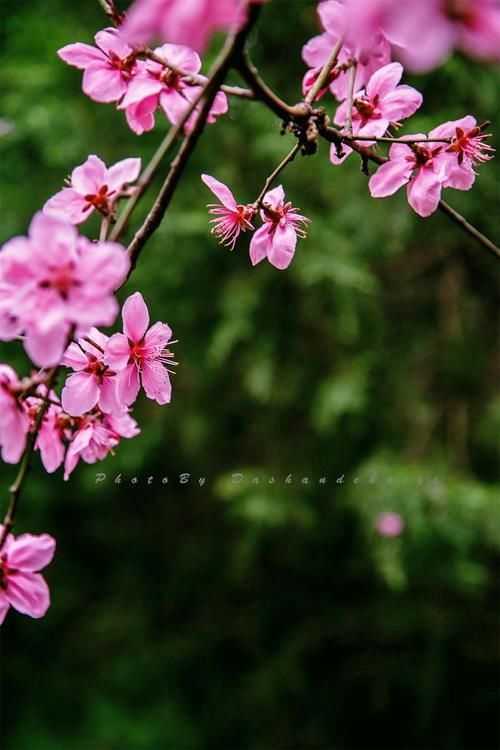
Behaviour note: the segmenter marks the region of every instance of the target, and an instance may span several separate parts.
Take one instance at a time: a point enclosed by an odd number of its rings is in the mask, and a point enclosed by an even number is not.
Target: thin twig
[[[88,336],[84,336],[83,339],[85,341],[95,348],[97,350],[102,353],[104,353],[104,349],[92,339]]]
[[[433,138],[416,138],[403,136],[399,137],[373,136],[347,135],[342,135],[342,140],[349,142],[353,140],[358,141],[363,141],[391,143],[403,143],[407,144],[418,143],[432,143],[436,142],[443,143],[451,143],[453,139],[451,137]]]
[[[110,225],[110,217],[108,216],[104,216],[101,223],[100,227],[99,238],[99,242],[103,242],[106,241],[107,232]]]
[[[333,68],[335,67],[339,53],[343,43],[343,36],[341,35],[334,46],[330,55],[319,74],[319,75],[313,86],[305,97],[305,102],[311,104],[319,93],[326,83]]]
[[[251,61],[247,53],[244,50],[235,62],[236,67],[243,78],[253,92],[257,100],[261,101],[281,119],[285,121],[296,118],[298,119],[307,117],[310,113],[310,105],[302,102],[294,106],[290,106],[274,93],[261,78],[256,68]]]
[[[268,177],[261,192],[256,200],[254,204],[256,209],[258,209],[262,203],[262,201],[270,186],[276,178],[293,159],[301,147],[300,143],[296,143],[292,149]]]
[[[352,136],[352,114],[354,91],[357,67],[357,63],[352,63],[348,70],[348,89],[346,105],[346,114],[344,130],[347,136]]]

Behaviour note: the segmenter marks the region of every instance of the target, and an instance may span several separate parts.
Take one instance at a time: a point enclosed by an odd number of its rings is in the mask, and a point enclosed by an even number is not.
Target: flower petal
[[[116,163],[108,169],[106,177],[106,182],[109,191],[119,191],[126,185],[134,182],[139,175],[141,168],[141,158],[126,158]]]
[[[417,175],[409,182],[407,190],[409,204],[421,217],[426,217],[433,213],[437,208],[441,193],[441,183],[438,176],[429,168],[422,167],[418,171]]]
[[[117,382],[116,393],[119,403],[130,405],[136,400],[140,387],[140,383],[137,368],[134,363],[132,363],[119,373]]]
[[[112,335],[106,345],[104,357],[105,362],[110,366],[112,370],[122,370],[127,366],[131,353],[130,343],[125,335],[117,332],[116,334]]]
[[[74,189],[69,188],[65,188],[53,196],[44,204],[43,208],[44,214],[49,214],[62,216],[66,218],[73,224],[79,224],[86,220],[93,212],[94,208],[91,206],[87,209],[89,205],[82,195]]]
[[[96,62],[103,63],[105,58],[101,51],[90,45],[83,43],[76,43],[72,44],[69,44],[58,50],[57,55],[64,61],[70,65],[83,70],[91,64]]]
[[[64,410],[71,416],[80,416],[89,411],[96,405],[99,397],[99,388],[95,377],[92,373],[76,372],[68,377],[61,394],[61,402]]]
[[[296,232],[290,224],[286,224],[283,226],[279,225],[274,231],[270,248],[268,252],[268,261],[279,270],[285,270],[290,264],[293,258],[295,252],[297,240]]]
[[[411,163],[400,160],[391,160],[380,166],[373,176],[370,179],[368,184],[371,196],[374,198],[381,198],[389,196],[393,194],[409,180],[413,167]]]
[[[255,265],[260,262],[265,258],[266,258],[270,249],[272,240],[269,231],[269,227],[267,221],[262,226],[255,231],[250,242],[249,252],[252,265]]]
[[[48,534],[34,535],[26,533],[21,535],[14,540],[9,549],[8,556],[9,567],[18,569],[24,572],[38,572],[48,565],[52,560],[55,552],[56,542],[54,538]]]
[[[148,398],[155,400],[158,404],[162,405],[170,402],[171,398],[171,385],[167,370],[159,362],[155,361],[151,362],[145,361],[142,366],[141,373],[141,379],[143,387]]]
[[[93,63],[86,68],[83,77],[82,88],[84,93],[95,101],[102,103],[118,101],[127,92],[127,85],[120,71],[111,67],[106,64],[97,63]]]
[[[225,207],[231,210],[237,210],[237,205],[234,196],[229,188],[224,184],[215,178],[207,174],[202,174],[201,178],[205,185],[209,188]]]
[[[384,98],[387,94],[395,89],[401,79],[403,72],[403,66],[397,62],[393,62],[378,69],[370,78],[366,87],[366,93],[372,100],[377,94],[380,98]]]
[[[81,165],[73,169],[71,176],[71,183],[73,188],[79,193],[84,196],[88,194],[96,194],[105,183],[106,167],[103,161],[97,156],[92,154],[88,156],[87,160]]]
[[[16,572],[8,576],[7,583],[6,597],[10,605],[14,607],[19,612],[30,616],[34,618],[40,618],[45,614],[50,604],[50,593],[47,585],[44,579],[40,574],[32,573]]]
[[[125,335],[133,341],[138,342],[142,340],[145,334],[149,324],[149,313],[145,302],[140,292],[136,292],[127,298],[122,309],[122,315],[124,331]]]

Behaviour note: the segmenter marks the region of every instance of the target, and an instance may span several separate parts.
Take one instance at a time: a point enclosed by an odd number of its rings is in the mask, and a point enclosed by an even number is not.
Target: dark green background
[[[198,176],[205,171],[229,183],[242,203],[256,199],[266,177],[291,146],[273,115],[260,105],[237,100],[216,126],[208,127],[163,224],[146,249],[122,297],[141,289],[156,320],[168,321],[179,339],[173,403],[162,408],[140,396],[135,413],[143,431],[97,467],[80,464],[69,482],[44,474],[37,455],[21,504],[16,532],[51,533],[59,540],[56,558],[46,573],[54,602],[41,622],[10,612],[3,630],[3,743],[8,750],[90,750],[358,748],[496,748],[496,645],[498,525],[495,458],[499,407],[494,366],[496,335],[495,263],[485,250],[439,213],[424,221],[409,210],[404,190],[391,199],[372,201],[355,157],[339,169],[330,165],[325,143],[312,158],[297,158],[282,176],[287,195],[312,221],[308,240],[302,240],[288,272],[249,264],[247,236],[232,255],[209,236],[206,204],[212,198]],[[159,113],[156,130],[137,139],[113,106],[94,103],[81,93],[81,73],[60,62],[55,50],[72,41],[87,41],[104,23],[97,1],[13,0],[2,3],[3,36],[2,101],[8,134],[1,139],[2,239],[25,233],[31,217],[74,167],[95,152],[109,164],[128,156],[150,157],[168,127]],[[456,56],[430,75],[406,79],[424,92],[424,106],[403,132],[418,132],[470,113],[498,130],[498,83],[492,70]],[[252,54],[266,79],[290,102],[300,99],[301,47],[318,30],[312,3],[274,1],[266,7],[251,41]],[[489,163],[470,192],[445,191],[445,197],[488,235],[497,236],[497,163]],[[399,539],[383,539],[374,530],[374,516],[385,509],[401,513],[407,526]],[[19,344],[4,345],[2,357],[25,374],[28,365]],[[3,509],[14,468],[3,470]],[[191,483],[179,485],[179,473],[190,472]],[[233,472],[244,473],[242,484],[230,483]],[[97,222],[82,227],[93,237]],[[96,470],[108,475],[96,486]],[[153,190],[134,220],[147,209]]]

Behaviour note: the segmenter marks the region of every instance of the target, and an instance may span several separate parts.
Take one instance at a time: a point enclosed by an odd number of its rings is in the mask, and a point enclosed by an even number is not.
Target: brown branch
[[[240,56],[248,34],[256,20],[260,9],[258,5],[252,5],[245,26],[237,33],[229,36],[209,75],[208,79],[201,93],[200,102],[203,102],[191,130],[185,137],[175,158],[154,204],[142,225],[136,233],[128,248],[129,255],[131,262],[130,275],[145,244],[160,224],[167,209],[179,180],[196,145],[204,129],[207,116],[217,93],[234,61]]]
[[[352,136],[352,114],[354,91],[357,67],[357,63],[352,63],[348,70],[348,89],[346,107],[346,115],[344,127],[344,130],[347,136]]]

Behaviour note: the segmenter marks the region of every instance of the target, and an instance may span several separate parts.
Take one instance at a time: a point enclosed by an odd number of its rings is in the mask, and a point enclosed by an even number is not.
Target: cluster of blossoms
[[[147,181],[138,158],[125,158],[109,168],[94,154],[73,170],[65,186],[33,217],[27,236],[13,238],[0,249],[0,341],[22,340],[28,357],[40,369],[21,379],[10,365],[0,364],[0,452],[5,463],[16,464],[30,447],[38,451],[49,474],[63,466],[66,481],[80,461],[91,463],[104,459],[125,438],[133,438],[140,430],[130,411],[142,386],[147,397],[161,405],[171,402],[172,331],[165,322],[150,325],[148,307],[139,291],[129,296],[122,307],[123,333],[104,334],[99,327],[114,325],[119,309],[115,293],[131,273],[130,255],[120,243],[106,240],[107,229],[115,223],[121,198],[139,196]],[[326,0],[317,6],[323,32],[306,43],[302,54],[308,70],[303,80],[302,112],[306,112],[313,140],[333,121],[336,126],[329,160],[338,166],[354,151],[373,158],[380,139],[392,141],[388,157],[368,182],[372,198],[388,197],[407,184],[408,202],[423,217],[437,209],[443,187],[468,191],[476,177],[475,166],[492,158],[484,128],[470,115],[442,124],[425,134],[407,135],[395,139],[390,133],[422,106],[422,96],[415,88],[402,84],[403,64],[415,72],[428,70],[443,60],[454,47],[481,59],[500,60],[500,8],[497,0]],[[156,110],[161,109],[172,124],[189,132],[199,124],[205,84],[199,52],[203,52],[214,31],[238,32],[249,17],[250,7],[265,0],[134,0],[126,14],[119,14],[112,0],[103,3],[116,28],[106,28],[95,34],[95,46],[72,42],[57,52],[64,62],[83,71],[83,92],[96,102],[116,104],[137,136],[154,128]],[[220,202],[209,204],[213,232],[219,242],[233,250],[241,232],[252,232],[249,250],[253,266],[266,258],[276,269],[286,269],[293,259],[298,238],[304,238],[309,220],[286,200],[283,186],[269,187],[299,148],[308,154],[306,128],[293,118],[284,127],[299,137],[299,142],[266,182],[266,187],[253,203],[239,204],[228,186],[204,173],[201,179]],[[12,517],[0,529],[0,624],[11,606],[33,617],[43,617],[50,603],[49,589],[39,572],[52,560],[56,542],[49,536],[11,535]],[[375,527],[384,536],[399,536],[405,524],[397,514],[387,513],[378,516]],[[76,230],[94,211],[102,216],[100,241],[91,241]],[[205,121],[212,123],[229,109],[226,95],[221,89],[213,97]],[[59,367],[71,369],[59,396],[53,388]],[[332,118],[316,102],[327,103],[329,92],[336,100]],[[153,50],[146,46],[153,41],[161,44]]]

